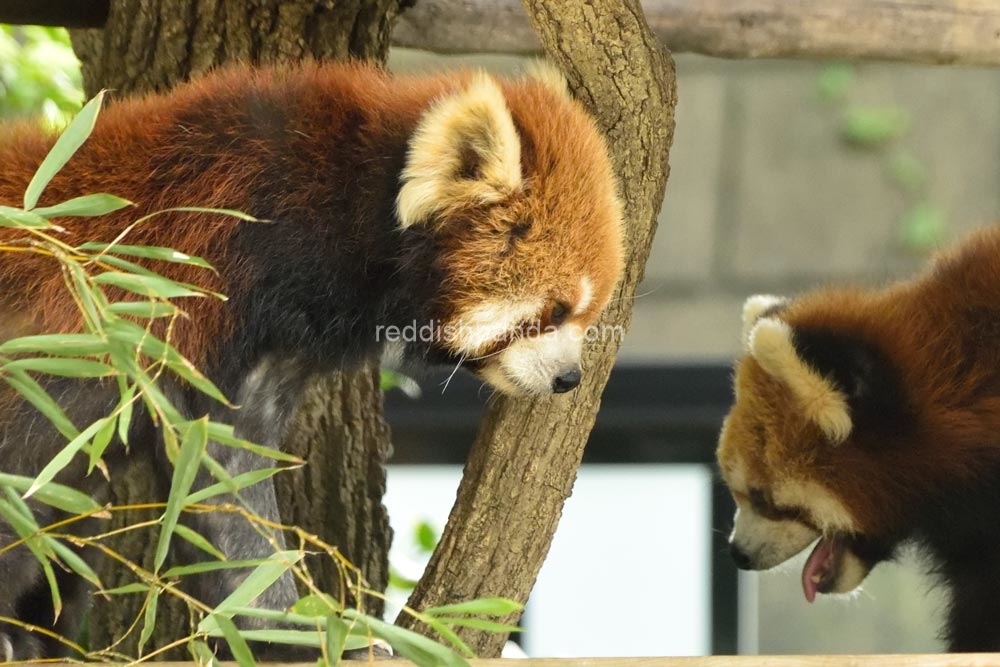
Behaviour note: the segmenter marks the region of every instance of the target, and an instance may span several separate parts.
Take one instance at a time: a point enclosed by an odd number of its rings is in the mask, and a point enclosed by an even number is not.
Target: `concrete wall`
[[[839,137],[840,109],[820,99],[817,82],[825,66],[817,63],[726,61],[684,55],[678,58],[679,102],[670,176],[655,245],[622,355],[628,361],[656,361],[728,359],[737,353],[738,318],[743,299],[754,292],[792,293],[832,281],[873,284],[914,271],[926,258],[900,242],[901,220],[907,209],[906,197],[886,174],[887,156],[905,149],[927,168],[927,195],[948,216],[947,236],[954,239],[973,227],[1000,220],[1000,75],[994,70],[876,64],[858,65],[850,97],[853,103],[877,106],[897,105],[909,115],[908,133],[879,151],[850,147]]]

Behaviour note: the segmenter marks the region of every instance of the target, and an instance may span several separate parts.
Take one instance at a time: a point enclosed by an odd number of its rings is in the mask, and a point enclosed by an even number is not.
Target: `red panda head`
[[[817,593],[846,592],[858,587],[875,564],[889,557],[910,529],[908,513],[918,506],[922,485],[913,478],[929,478],[921,463],[908,459],[924,447],[916,434],[916,419],[902,394],[899,374],[882,349],[854,328],[830,324],[827,310],[857,318],[865,302],[822,295],[794,304],[772,296],[751,297],[743,309],[743,356],[735,370],[735,402],[723,424],[717,455],[720,469],[737,505],[730,545],[738,566],[747,569],[770,569],[794,556],[819,539],[802,571],[802,587],[810,602]]]
[[[463,87],[442,97],[423,114],[410,141],[396,208],[402,229],[418,229],[435,236],[441,282],[436,317],[438,344],[449,357],[461,361],[500,391],[511,394],[538,394],[571,390],[579,382],[581,351],[589,331],[614,291],[623,267],[622,211],[604,141],[591,120],[550,71],[544,76],[501,84],[481,72],[472,76]]]

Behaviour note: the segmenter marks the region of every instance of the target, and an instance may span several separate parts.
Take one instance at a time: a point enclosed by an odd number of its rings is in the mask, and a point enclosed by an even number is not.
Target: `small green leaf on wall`
[[[905,134],[909,126],[909,116],[904,109],[897,106],[885,107],[858,107],[849,108],[845,110],[841,121],[840,132],[843,140],[853,145],[866,148],[876,148],[897,139]]]
[[[904,214],[900,227],[901,241],[909,249],[920,252],[928,252],[940,246],[945,240],[947,233],[947,221],[943,210],[938,206],[930,202],[925,201],[917,204]]]
[[[826,102],[836,102],[845,98],[853,87],[856,79],[854,67],[847,63],[831,63],[825,67],[820,74],[817,82],[819,94],[822,100]]]

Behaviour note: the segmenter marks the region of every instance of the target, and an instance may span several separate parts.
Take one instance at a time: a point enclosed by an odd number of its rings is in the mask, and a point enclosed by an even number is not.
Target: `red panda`
[[[901,544],[914,544],[926,551],[935,573],[951,595],[945,630],[949,651],[1000,651],[1000,532],[991,521],[1000,505],[1000,226],[981,231],[937,259],[920,276],[879,289],[822,289],[791,300],[759,295],[747,301],[743,315],[744,355],[735,368],[735,402],[724,422],[717,451],[719,466],[738,506],[729,545],[739,567],[758,571],[778,565],[816,542],[802,570],[802,587],[809,602],[819,593],[847,592],[859,587],[874,565],[893,558]]]
[[[502,81],[480,72],[398,78],[361,64],[310,64],[284,69],[228,68],[164,94],[118,101],[102,112],[90,138],[45,190],[40,206],[95,192],[109,192],[135,202],[135,207],[99,219],[61,219],[63,242],[109,241],[142,214],[181,205],[238,209],[266,222],[254,223],[203,213],[174,213],[154,218],[130,232],[127,243],[170,247],[209,260],[219,272],[213,277],[180,264],[162,269],[167,276],[223,292],[229,300],[199,299],[183,304],[189,316],[171,338],[241,409],[231,410],[174,384],[168,394],[191,418],[205,414],[233,424],[238,435],[276,448],[307,377],[324,369],[347,369],[377,356],[409,327],[430,327],[432,335],[403,340],[407,359],[464,366],[505,394],[536,395],[567,391],[579,384],[583,335],[608,302],[623,270],[622,211],[606,146],[594,123],[552,73]],[[78,331],[81,318],[54,263],[41,256],[0,253],[0,335]],[[7,391],[0,393],[0,470],[33,476],[62,444],[31,408]],[[54,137],[24,123],[0,129],[0,204],[16,205]],[[51,626],[51,613],[25,616],[24,609],[47,598],[46,585],[30,554],[22,548],[0,553],[0,615]],[[211,514],[196,519],[196,527],[230,558],[258,558],[274,548],[246,522]],[[63,380],[48,385],[78,425],[93,419],[115,403],[112,387]],[[54,653],[53,647],[12,625],[0,627],[0,658],[31,659]],[[244,497],[261,516],[277,518],[273,489],[267,481],[250,488]],[[290,576],[268,590],[258,605],[286,609],[297,597]],[[201,599],[215,605],[237,586],[241,577],[222,577],[206,583]],[[220,446],[211,452],[232,474],[259,464]],[[69,469],[59,481],[94,490],[82,467]],[[16,537],[0,522],[0,549]],[[156,441],[149,423],[145,432],[131,442]],[[0,228],[0,245],[19,233]]]

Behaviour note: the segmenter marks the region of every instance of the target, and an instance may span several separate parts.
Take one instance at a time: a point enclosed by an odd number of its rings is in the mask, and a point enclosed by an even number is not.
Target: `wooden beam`
[[[1,0],[0,5],[0,23],[50,25],[71,28],[90,28],[103,26],[107,18],[109,7],[108,0]]]
[[[646,18],[653,31],[673,52],[690,52],[729,58],[800,58],[886,60],[939,64],[1000,65],[1000,3],[995,0],[748,0],[642,0]],[[447,53],[493,52],[510,53],[540,53],[540,47],[519,0],[420,0],[400,15],[393,33],[394,45]]]
[[[1000,3],[995,0],[732,0],[642,0],[646,18],[654,32],[671,50],[731,58],[791,58],[889,60],[937,64],[1000,65]],[[392,37],[394,45],[444,53],[479,53],[484,52],[537,54],[542,51],[519,0],[418,0],[398,18]],[[0,4],[0,23],[31,23],[77,27],[100,27],[106,18],[107,0],[3,0]]]

